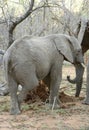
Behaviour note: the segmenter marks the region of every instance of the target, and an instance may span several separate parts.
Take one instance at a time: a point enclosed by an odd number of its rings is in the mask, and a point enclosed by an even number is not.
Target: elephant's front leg
[[[50,94],[49,101],[51,108],[55,108],[53,109],[58,108],[60,107],[59,104],[60,106],[59,95],[59,89],[62,77],[62,65],[63,61],[62,60],[64,59],[61,59],[60,64],[59,64],[56,62],[54,66],[52,68],[51,72],[51,76],[50,89]]]
[[[89,106],[89,62],[88,60],[87,71],[87,77],[86,81],[87,79],[86,91],[86,97],[84,101],[83,102],[84,104],[88,104]]]

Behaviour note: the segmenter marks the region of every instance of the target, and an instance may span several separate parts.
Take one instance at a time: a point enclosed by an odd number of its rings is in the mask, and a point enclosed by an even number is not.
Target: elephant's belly
[[[36,74],[39,80],[41,80],[49,74],[50,69],[49,65],[44,65],[46,66],[42,65],[44,66],[38,66],[36,69]]]
[[[29,85],[31,81],[32,82],[33,79],[36,79],[33,77],[37,77],[38,80],[42,80],[49,72],[50,68],[49,64],[44,64],[46,65],[40,64],[34,64],[27,62],[24,63],[13,65],[14,66],[13,69],[15,77],[19,84],[23,85],[26,81],[29,81]]]

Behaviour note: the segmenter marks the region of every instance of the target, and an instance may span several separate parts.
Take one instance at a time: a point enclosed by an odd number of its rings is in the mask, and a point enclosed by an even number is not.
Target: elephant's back
[[[29,61],[33,62],[34,61],[38,61],[38,62],[42,61],[43,62],[47,60],[49,60],[49,63],[51,59],[52,60],[50,57],[54,58],[52,57],[53,53],[52,53],[54,48],[52,43],[49,39],[43,38],[34,38],[24,37],[24,38],[16,40],[9,48],[7,51],[8,51],[10,58],[12,61],[13,62],[19,62],[23,63],[29,60]]]

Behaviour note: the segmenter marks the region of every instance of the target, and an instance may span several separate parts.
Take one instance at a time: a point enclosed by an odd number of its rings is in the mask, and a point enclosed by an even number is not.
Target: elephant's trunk
[[[70,78],[70,76],[67,76],[67,79],[70,83],[75,84],[77,83],[77,78],[73,79]]]
[[[67,79],[70,83],[75,84],[76,84],[76,91],[75,96],[78,97],[79,97],[82,86],[83,76],[84,71],[84,67],[80,64],[76,64],[78,65],[75,65],[76,71],[76,78],[73,79],[73,80],[69,77],[71,76],[67,76]]]

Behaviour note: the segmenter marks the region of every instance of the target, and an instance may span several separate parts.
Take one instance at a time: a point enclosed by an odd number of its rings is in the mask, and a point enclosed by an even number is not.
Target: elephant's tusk
[[[85,68],[87,66],[83,63],[80,64]]]
[[[54,100],[52,107],[52,112],[54,108],[55,107],[56,97],[55,95]]]

